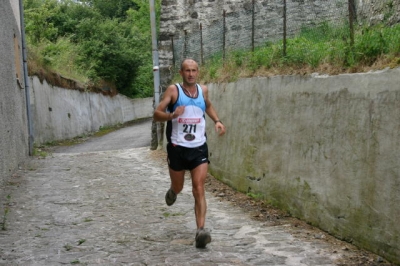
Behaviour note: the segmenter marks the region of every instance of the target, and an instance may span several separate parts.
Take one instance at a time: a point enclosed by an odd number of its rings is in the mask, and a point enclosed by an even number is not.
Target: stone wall
[[[28,156],[29,151],[28,142],[28,133],[27,116],[24,83],[22,72],[22,59],[21,38],[19,24],[19,17],[18,0],[2,0],[0,6],[0,89],[1,93],[0,102],[0,185],[17,168],[19,163],[23,162]]]
[[[359,20],[363,21],[363,20],[367,22],[372,25],[380,22],[387,21],[392,24],[400,23],[400,1],[392,0],[356,0],[356,7],[357,13]]]
[[[172,78],[173,62],[172,41],[171,37],[174,36],[174,47],[184,46],[183,36],[187,33],[189,43],[200,43],[200,34],[192,34],[199,31],[199,25],[202,24],[203,30],[203,37],[204,53],[215,51],[217,45],[222,51],[223,22],[223,11],[226,11],[226,49],[232,48],[251,47],[251,32],[252,18],[251,11],[253,7],[251,0],[235,0],[229,1],[217,0],[213,1],[203,0],[196,1],[192,0],[162,0],[160,23],[159,47],[159,57],[161,81],[161,86],[166,87]],[[289,36],[299,31],[300,27],[304,25],[312,26],[323,21],[329,21],[333,23],[342,23],[348,20],[348,0],[287,0],[287,32]],[[261,0],[256,2],[254,7],[255,13],[254,19],[255,35],[254,41],[256,46],[267,41],[274,41],[283,37],[283,0]],[[384,20],[394,24],[400,22],[400,1],[384,0],[354,0],[359,22],[366,21],[372,24]],[[200,48],[196,47],[186,52],[187,56],[199,60]],[[175,54],[176,65],[180,63],[182,55]]]
[[[280,76],[265,78],[242,79],[234,83],[224,84],[209,84],[209,95],[227,129],[227,134],[221,138],[215,135],[212,121],[207,121],[207,129],[210,158],[210,172],[219,179],[242,192],[261,195],[271,203],[341,239],[346,240],[362,248],[370,250],[396,263],[400,263],[400,192],[400,134],[400,68],[361,74],[350,74],[334,76]]]
[[[214,1],[202,0],[198,1],[188,0],[168,0],[162,1],[160,22],[159,43],[158,47],[159,51],[160,77],[162,86],[166,87],[172,78],[173,72],[173,57],[171,36],[178,37],[183,36],[185,30],[190,33],[199,29],[199,25],[201,22],[204,28],[211,26],[214,22],[222,19],[223,10],[230,13],[245,9],[246,1],[224,1],[218,0]],[[264,3],[268,1],[260,1]]]

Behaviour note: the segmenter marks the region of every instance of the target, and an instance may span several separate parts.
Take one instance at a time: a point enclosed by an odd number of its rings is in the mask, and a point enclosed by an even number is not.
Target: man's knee
[[[204,185],[202,184],[193,184],[192,188],[193,194],[196,197],[197,196],[201,197],[204,196],[205,192]]]

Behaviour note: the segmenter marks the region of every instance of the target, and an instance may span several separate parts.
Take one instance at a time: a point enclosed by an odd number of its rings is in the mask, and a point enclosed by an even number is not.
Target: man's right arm
[[[164,122],[173,119],[175,114],[173,113],[167,113],[166,110],[168,106],[172,101],[174,93],[176,90],[173,84],[167,88],[159,104],[156,108],[153,115],[153,119],[158,122]]]
[[[168,87],[164,94],[153,115],[153,119],[158,122],[164,122],[168,120],[171,120],[171,114],[166,112],[166,110],[168,106],[171,101],[171,87],[172,86]]]

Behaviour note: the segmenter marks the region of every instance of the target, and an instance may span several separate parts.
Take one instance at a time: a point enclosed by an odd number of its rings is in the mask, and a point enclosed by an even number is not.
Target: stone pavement
[[[151,155],[153,151],[146,147],[122,150],[74,153],[54,153],[44,159],[32,158],[28,163],[12,176],[7,185],[0,194],[1,218],[6,221],[4,230],[0,230],[0,265],[129,265],[313,265],[339,265],[337,261],[351,251],[338,246],[333,246],[316,238],[308,241],[296,237],[289,225],[268,226],[252,219],[242,210],[207,193],[208,210],[206,222],[206,227],[211,231],[212,241],[205,249],[196,249],[194,245],[195,225],[190,179],[187,177],[184,189],[173,206],[169,207],[165,204],[164,196],[169,186],[169,178],[166,164],[153,159]],[[8,214],[4,212],[5,208],[9,209]]]

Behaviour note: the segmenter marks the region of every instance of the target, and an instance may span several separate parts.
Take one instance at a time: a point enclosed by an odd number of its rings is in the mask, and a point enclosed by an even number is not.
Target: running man
[[[165,196],[166,205],[172,206],[176,200],[178,194],[182,191],[184,184],[184,176],[186,170],[190,171],[192,182],[192,191],[195,202],[195,213],[197,229],[195,240],[197,248],[205,248],[207,244],[211,242],[211,236],[208,230],[204,229],[206,215],[207,205],[205,197],[205,182],[208,171],[208,149],[206,141],[206,129],[205,113],[214,121],[216,131],[220,136],[224,134],[226,130],[211,102],[208,96],[208,88],[203,85],[196,84],[199,72],[198,63],[192,59],[184,59],[181,64],[180,74],[182,78],[182,83],[170,85],[165,92],[162,99],[156,109],[153,116],[154,120],[160,122],[167,122],[166,134],[168,143],[167,148],[169,172],[171,181],[171,185]]]

